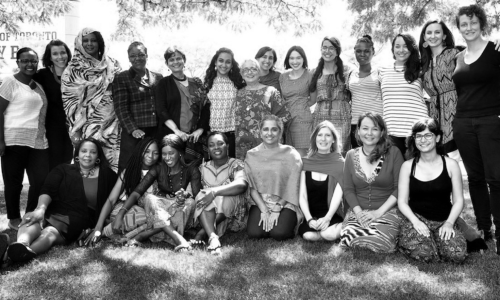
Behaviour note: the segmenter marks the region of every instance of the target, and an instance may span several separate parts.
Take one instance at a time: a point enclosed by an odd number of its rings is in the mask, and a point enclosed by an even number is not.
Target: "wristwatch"
[[[281,211],[284,207],[284,205],[283,205],[278,202],[277,202],[274,204],[280,206]]]

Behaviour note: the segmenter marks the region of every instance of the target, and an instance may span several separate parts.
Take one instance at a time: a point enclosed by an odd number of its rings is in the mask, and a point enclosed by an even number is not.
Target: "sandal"
[[[179,245],[174,248],[174,252],[190,252],[194,249],[189,245],[189,242],[187,245],[183,244]]]
[[[206,245],[206,243],[202,240],[191,239],[188,243],[192,248],[201,249],[205,247]]]
[[[8,251],[7,249],[8,256],[12,261],[17,262],[26,262],[31,260],[35,258],[37,255],[32,249],[22,243],[16,242],[9,246]]]
[[[221,253],[221,244],[217,235],[214,234],[213,233],[209,239],[209,245],[207,248],[208,251],[213,255],[220,255]]]
[[[128,241],[127,242],[124,246],[129,247],[138,248],[143,246],[143,244],[135,239],[132,239]]]

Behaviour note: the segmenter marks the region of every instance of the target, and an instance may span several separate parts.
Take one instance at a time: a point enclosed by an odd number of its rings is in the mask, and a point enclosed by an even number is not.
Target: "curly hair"
[[[443,133],[440,128],[440,124],[436,119],[427,117],[428,118],[422,118],[416,121],[412,127],[412,132],[410,136],[406,138],[407,151],[405,155],[407,159],[415,158],[418,163],[420,156],[420,151],[416,145],[416,141],[415,137],[417,133],[421,132],[427,129],[436,136],[441,136],[440,140],[436,143],[436,150],[439,155],[446,155],[443,147],[442,138]]]
[[[141,180],[142,176],[142,170],[143,158],[147,149],[153,144],[158,144],[156,140],[150,137],[146,137],[139,142],[134,149],[132,155],[129,159],[123,173],[123,178],[121,178],[123,183],[122,188],[120,195],[124,190],[127,197],[132,193],[137,186]]]
[[[401,37],[403,39],[406,45],[408,50],[410,51],[410,55],[406,62],[404,63],[405,71],[404,75],[407,82],[412,83],[419,78],[421,69],[420,58],[419,51],[414,38],[409,34],[404,33],[396,35],[392,41],[392,45],[391,50],[393,54],[393,57],[395,60],[394,49],[395,42],[398,37]]]
[[[66,52],[68,56],[68,59],[67,64],[68,64],[72,57],[71,51],[70,50],[66,43],[60,40],[56,39],[57,40],[51,40],[46,46],[45,51],[42,57],[42,62],[44,67],[49,67],[53,65],[53,63],[51,59],[51,50],[53,46],[64,46]]]
[[[424,37],[428,26],[432,24],[437,24],[441,25],[443,33],[446,37],[444,41],[445,45],[446,45],[446,49],[453,48],[455,47],[455,43],[453,35],[450,30],[442,20],[431,20],[426,22],[423,27],[420,36],[419,45],[419,49],[421,57],[422,73],[427,72],[431,60],[432,54],[430,47],[424,47],[423,45],[425,41]]]
[[[364,118],[368,118],[380,129],[381,133],[380,139],[372,152],[368,156],[370,164],[371,163],[375,162],[381,157],[386,154],[393,145],[389,137],[386,123],[381,115],[376,113],[371,112],[367,112],[359,116],[355,133],[356,140],[361,147],[363,144],[360,138],[359,133],[359,129]]]
[[[459,21],[460,16],[465,15],[470,18],[474,18],[472,17],[475,16],[478,18],[480,24],[480,28],[483,32],[484,31],[488,28],[488,23],[486,14],[483,8],[480,6],[476,4],[472,4],[472,5],[460,7],[457,14],[456,15],[455,19],[457,28],[460,28],[460,19]]]
[[[230,79],[238,90],[244,87],[245,85],[244,81],[240,73],[240,69],[238,64],[234,57],[234,53],[230,49],[226,48],[220,48],[215,54],[212,58],[208,68],[207,68],[204,82],[205,86],[207,92],[211,90],[214,80],[217,76],[217,72],[215,68],[216,62],[220,55],[220,54],[225,53],[230,54],[232,62],[232,66],[228,74],[229,79]]]
[[[341,50],[341,46],[340,42],[337,38],[333,37],[324,37],[321,44],[322,46],[325,41],[329,41],[334,47],[336,51],[337,55],[335,59],[335,63],[337,67],[336,76],[341,82],[345,82],[344,73],[344,67],[342,59],[340,58]],[[322,56],[319,61],[318,65],[314,73],[309,86],[309,92],[315,92],[317,87],[317,81],[322,75],[324,64],[324,60]]]

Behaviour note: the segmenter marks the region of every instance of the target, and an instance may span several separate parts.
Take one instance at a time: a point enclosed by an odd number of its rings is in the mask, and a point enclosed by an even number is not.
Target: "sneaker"
[[[21,243],[16,242],[16,243],[11,244],[8,249],[8,256],[12,261],[17,262],[26,262],[31,260],[35,258],[37,255],[32,249],[25,245]]]

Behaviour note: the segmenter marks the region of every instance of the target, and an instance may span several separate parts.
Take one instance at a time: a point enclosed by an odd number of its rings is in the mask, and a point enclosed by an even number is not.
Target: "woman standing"
[[[478,226],[484,233],[485,240],[492,239],[491,226],[491,215],[493,215],[496,231],[497,254],[500,254],[500,201],[500,149],[500,140],[499,136],[500,128],[500,53],[495,50],[495,44],[483,38],[483,32],[488,27],[487,18],[483,9],[477,5],[470,5],[459,9],[456,19],[457,26],[467,44],[467,48],[457,55],[456,69],[453,74],[458,96],[457,108],[453,126],[454,137],[463,160],[468,175],[471,198]]]
[[[359,69],[351,71],[347,76],[347,88],[351,93],[352,100],[351,125],[351,147],[356,148],[359,146],[356,139],[356,124],[359,117],[366,112],[370,111],[383,116],[383,109],[381,91],[377,68],[372,67],[371,61],[375,53],[374,44],[370,35],[365,35],[358,39],[354,47],[355,57],[359,65]]]
[[[284,124],[291,118],[291,116],[283,101],[279,92],[274,87],[265,85],[259,82],[259,64],[254,60],[245,60],[242,64],[241,70],[242,76],[246,83],[245,87],[238,91],[235,104],[236,150],[236,157],[243,161],[247,151],[255,147],[261,143],[259,124],[263,117],[270,114],[275,115],[280,118]]]
[[[282,73],[275,71],[275,65],[277,61],[277,57],[276,52],[273,48],[266,46],[259,49],[255,57],[255,58],[259,63],[259,82],[264,85],[271,86],[277,89],[281,94],[281,89],[279,81],[280,74]]]
[[[75,39],[75,52],[61,79],[62,100],[69,125],[69,134],[74,143],[84,138],[94,138],[102,143],[105,155],[112,169],[116,171],[118,167],[121,128],[114,110],[112,97],[111,86],[115,75],[121,71],[118,61],[106,56],[105,45],[101,33],[91,28],[84,28]]]
[[[59,40],[52,40],[47,45],[42,60],[43,64],[45,68],[39,70],[33,77],[43,88],[48,101],[45,125],[46,131],[46,135],[49,145],[48,153],[49,157],[49,169],[51,170],[58,165],[64,163],[70,163],[73,155],[73,147],[66,124],[66,116],[62,102],[61,87],[61,77],[68,64],[71,59],[71,54],[70,50],[66,44]]]
[[[339,151],[339,135],[330,121],[324,121],[317,125],[311,137],[311,146],[307,158],[303,158],[303,169],[301,174],[300,191],[300,197],[299,202],[306,221],[299,226],[298,232],[301,237],[309,241],[320,241],[322,240],[333,241],[340,238],[343,218],[343,212],[344,206],[342,189],[344,160]]]
[[[411,158],[403,164],[399,175],[398,192],[398,206],[401,212],[405,217],[402,221],[399,245],[400,251],[415,259],[429,262],[442,260],[460,263],[464,261],[467,255],[466,242],[456,223],[463,208],[464,203],[462,185],[462,177],[458,163],[453,159],[445,157],[441,141],[442,133],[437,122],[433,119],[427,118],[416,122],[413,126],[411,135],[408,139],[408,153]],[[452,202],[449,201],[452,194]]]
[[[296,226],[302,222],[303,216],[299,206],[299,196],[300,172],[302,168],[302,163],[299,153],[292,147],[279,144],[280,138],[283,131],[283,125],[280,119],[272,114],[263,118],[260,124],[262,143],[248,152],[245,161],[245,171],[248,180],[250,196],[250,208],[247,227],[248,238],[272,238],[279,241],[294,238]]]
[[[367,248],[375,252],[389,253],[395,251],[399,229],[399,218],[395,207],[397,200],[399,172],[404,160],[399,150],[391,144],[387,132],[387,127],[383,119],[379,114],[365,113],[358,118],[357,129],[358,142],[361,146],[348,152],[345,160],[344,175],[344,194],[350,208],[344,220],[341,236],[341,245],[349,247],[360,247]]]
[[[203,88],[203,82],[198,78],[188,78],[184,73],[184,68],[186,60],[186,56],[183,52],[176,48],[171,48],[167,49],[164,55],[167,67],[171,70],[172,74],[160,80],[156,92],[157,111],[160,118],[160,124],[159,137],[162,138],[166,135],[173,133],[179,136],[186,144],[186,155],[184,159],[188,163],[195,161],[201,162],[201,158],[209,158],[206,149],[204,151],[204,144],[205,140],[200,139],[205,132],[205,134],[209,131],[210,107],[207,103],[207,98]]]
[[[286,135],[286,144],[293,146],[298,151],[301,156],[305,156],[309,145],[309,138],[312,132],[313,120],[310,107],[313,105],[315,100],[310,97],[309,87],[312,79],[312,75],[308,70],[307,58],[303,49],[299,46],[293,46],[288,50],[284,64],[287,72],[281,74],[279,79],[282,92],[287,107],[291,114],[292,119],[287,126],[288,128]]]
[[[234,110],[236,95],[237,91],[245,86],[245,84],[241,76],[239,66],[235,59],[232,51],[227,48],[220,48],[214,55],[206,72],[204,84],[207,91],[207,95],[210,102],[210,119],[209,123],[211,131],[217,131],[222,132],[228,137],[229,143],[229,157],[235,157],[235,119]]]
[[[158,186],[158,192],[147,195],[144,199],[144,205],[147,217],[156,233],[164,232],[158,235],[153,236],[153,241],[160,241],[165,240],[175,245],[175,251],[179,251],[185,249],[190,249],[190,245],[183,237],[184,231],[189,228],[192,224],[195,207],[195,203],[194,199],[197,195],[201,188],[201,177],[198,167],[194,164],[187,165],[184,160],[185,152],[185,143],[180,137],[174,134],[169,134],[162,139],[161,146],[161,150],[162,160],[160,164],[153,166],[130,195],[118,213],[113,223],[112,228],[115,233],[120,233],[123,222],[123,217],[132,206],[137,204],[142,195],[147,192],[150,187],[157,182]],[[190,183],[193,195],[185,191]]]
[[[406,137],[410,135],[412,126],[415,121],[423,117],[428,117],[427,108],[423,99],[422,84],[422,80],[419,78],[421,69],[418,49],[414,38],[408,34],[399,34],[392,40],[392,52],[395,60],[393,65],[384,67],[379,70],[382,94],[383,106],[383,116],[388,128],[388,133],[393,143],[401,152],[404,157],[406,150],[405,141]]]
[[[339,133],[340,143],[340,148],[343,155],[350,149],[351,106],[350,102],[351,100],[350,95],[346,87],[346,79],[351,70],[348,66],[344,65],[342,60],[339,55],[341,54],[341,45],[338,39],[334,37],[325,37],[322,42],[321,47],[321,57],[317,68],[312,71],[313,75],[309,87],[309,91],[316,94],[316,105],[314,113],[314,121],[313,126],[316,126],[323,121],[327,120],[331,122]]]
[[[26,171],[30,184],[26,212],[31,212],[36,208],[38,197],[46,176],[49,172],[48,153],[48,143],[45,133],[45,122],[47,107],[47,101],[46,96],[41,86],[33,80],[38,64],[38,54],[30,48],[20,48],[16,55],[16,61],[20,71],[12,76],[6,76],[0,87],[0,150],[2,173],[5,186],[5,200],[7,209],[8,227],[16,231],[21,222],[20,213],[20,196],[23,186],[24,171]]]

